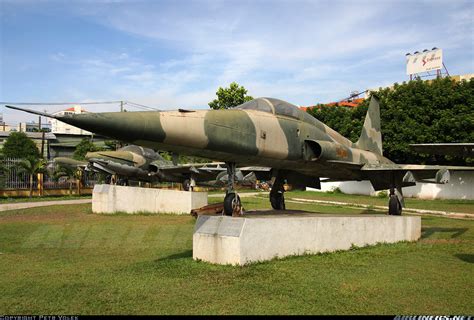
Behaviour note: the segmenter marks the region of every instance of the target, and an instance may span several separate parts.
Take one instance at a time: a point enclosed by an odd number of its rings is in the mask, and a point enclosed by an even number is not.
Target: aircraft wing
[[[210,163],[205,163],[183,164],[179,165],[161,164],[159,165],[155,164],[156,169],[166,174],[185,174],[194,173],[201,180],[211,179],[224,180],[227,173],[227,168],[225,163],[221,162],[214,162]],[[259,179],[271,179],[270,174],[271,168],[265,167],[247,166],[249,167],[237,167],[237,180],[241,180],[252,175]]]
[[[217,163],[201,163],[181,164],[177,165],[165,164],[153,164],[157,169],[165,173],[175,174],[190,173],[194,173],[198,174],[203,173],[217,173],[222,171],[226,171],[225,163],[215,162]]]
[[[405,186],[411,186],[416,184],[416,182],[433,183],[439,183],[441,184],[448,183],[450,178],[450,171],[474,171],[474,167],[450,166],[424,165],[404,164],[365,164],[360,170],[363,176],[368,180],[370,180],[375,190],[389,189],[390,183],[393,179],[400,182]]]
[[[440,155],[453,155],[467,157],[474,157],[474,143],[428,143],[426,144],[410,144],[410,148],[415,151],[421,153],[433,154]]]
[[[125,157],[113,156],[110,151],[108,154],[104,154],[99,152],[96,153],[100,156],[103,156],[114,159],[130,163],[133,165],[137,164],[137,162],[130,159],[128,159]],[[97,161],[97,159],[91,158],[95,161]],[[119,153],[116,151],[115,151],[115,152]]]

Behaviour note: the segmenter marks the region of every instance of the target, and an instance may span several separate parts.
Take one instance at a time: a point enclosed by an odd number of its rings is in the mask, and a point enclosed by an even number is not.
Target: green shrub
[[[385,190],[378,192],[377,197],[380,198],[387,198],[388,196],[388,192]]]

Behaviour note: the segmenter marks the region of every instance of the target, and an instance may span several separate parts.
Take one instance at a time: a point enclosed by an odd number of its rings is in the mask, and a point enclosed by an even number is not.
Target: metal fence
[[[30,189],[30,177],[28,173],[22,172],[20,165],[22,159],[8,158],[0,160],[0,168],[4,168],[0,172],[0,189]],[[54,164],[52,160],[46,164],[46,168],[50,168],[43,175],[43,189],[60,189],[77,188],[77,180],[74,178],[63,176],[58,179],[53,177],[51,168],[54,168]],[[83,171],[81,181],[82,187],[91,188],[99,181],[99,176],[93,172]],[[38,176],[35,174],[32,181],[34,190],[38,185]]]
[[[22,160],[20,159],[9,158],[5,158],[0,165],[3,169],[2,176],[0,180],[0,187],[7,189],[29,189],[30,185],[30,179],[29,175],[21,170],[20,164]],[[37,186],[37,178],[35,175],[33,178],[33,186]]]

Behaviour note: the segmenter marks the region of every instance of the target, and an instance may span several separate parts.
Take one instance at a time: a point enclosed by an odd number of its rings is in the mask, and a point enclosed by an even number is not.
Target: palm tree
[[[67,181],[69,182],[69,194],[72,194],[72,186],[74,179],[79,179],[80,175],[81,174],[80,169],[74,168],[69,166],[57,165],[53,174],[53,178],[57,181],[62,177],[67,177]]]
[[[27,159],[24,159],[19,163],[20,171],[23,172],[27,173],[29,176],[29,186],[30,184],[29,191],[29,195],[30,199],[32,197],[33,189],[33,179],[34,175],[39,173],[43,173],[45,169],[46,162],[44,159],[38,158],[31,158]]]

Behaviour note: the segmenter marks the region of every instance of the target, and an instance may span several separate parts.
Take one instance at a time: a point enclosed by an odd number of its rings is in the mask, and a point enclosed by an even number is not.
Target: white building
[[[56,119],[53,119],[50,121],[51,125],[51,132],[54,133],[68,134],[83,135],[92,135],[92,133],[73,126],[60,121]],[[72,107],[65,110],[59,111],[52,114],[61,116],[69,114],[79,114],[89,112],[79,106],[80,105],[76,105]]]

